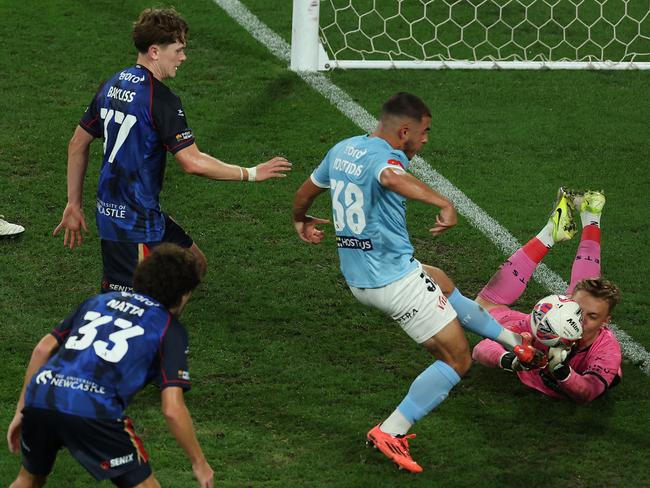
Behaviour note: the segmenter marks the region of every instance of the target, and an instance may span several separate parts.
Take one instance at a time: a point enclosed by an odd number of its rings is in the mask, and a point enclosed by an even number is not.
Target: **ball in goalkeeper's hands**
[[[562,344],[569,346],[580,339],[582,335],[582,312],[578,304],[569,297],[562,295],[550,295],[537,302],[532,311],[530,323],[533,334],[538,341],[547,346],[552,347]]]

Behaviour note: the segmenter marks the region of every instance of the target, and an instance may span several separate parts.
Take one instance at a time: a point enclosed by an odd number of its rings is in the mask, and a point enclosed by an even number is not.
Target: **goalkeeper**
[[[582,225],[581,241],[573,264],[570,284],[566,292],[577,302],[583,311],[583,336],[570,351],[558,346],[548,350],[549,363],[546,368],[533,370],[522,368],[512,353],[507,351],[499,344],[488,339],[481,341],[473,350],[473,359],[486,366],[515,371],[522,383],[549,396],[584,403],[592,401],[619,382],[622,375],[620,346],[612,331],[608,327],[612,309],[620,302],[620,291],[615,285],[600,276],[601,235],[600,220],[605,200],[603,193],[591,191],[581,194],[560,189],[558,201],[548,223],[539,234],[518,250],[504,263],[478,295],[476,301],[506,328],[518,333],[531,332],[530,314],[512,310],[509,306],[520,297],[535,269],[554,244],[572,238],[576,231],[571,210],[579,208]],[[546,350],[546,346],[536,343],[537,348]]]

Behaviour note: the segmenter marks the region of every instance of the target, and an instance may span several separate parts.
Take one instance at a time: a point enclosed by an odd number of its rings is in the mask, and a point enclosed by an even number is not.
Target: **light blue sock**
[[[456,287],[448,297],[449,302],[457,312],[459,320],[463,327],[479,335],[496,341],[504,329],[486,310],[474,301],[462,295]]]
[[[404,416],[412,424],[419,420],[440,404],[448,395],[449,391],[460,381],[460,377],[455,370],[443,361],[437,360],[417,377],[411,385],[407,394],[398,407],[398,409]]]

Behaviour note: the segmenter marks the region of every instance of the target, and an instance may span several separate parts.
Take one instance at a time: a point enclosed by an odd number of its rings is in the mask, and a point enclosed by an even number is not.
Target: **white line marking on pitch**
[[[512,255],[521,245],[511,233],[479,207],[461,191],[420,157],[416,156],[411,167],[414,174],[454,202],[458,212],[466,218],[485,235],[506,255]],[[238,0],[212,0],[278,58],[288,64],[290,60],[290,45],[261,21]],[[299,76],[316,91],[330,101],[342,113],[366,132],[372,132],[378,121],[358,104],[344,91],[332,83],[327,77],[320,73],[298,72]],[[638,344],[625,332],[612,323],[610,326],[620,343],[625,356],[632,361],[639,364],[641,369],[645,374],[650,375],[650,353],[642,346]],[[545,265],[541,263],[533,277],[553,293],[563,293],[569,285],[559,275]]]

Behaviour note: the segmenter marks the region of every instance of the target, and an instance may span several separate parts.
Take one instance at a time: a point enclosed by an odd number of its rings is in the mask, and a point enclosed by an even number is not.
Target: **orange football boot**
[[[408,439],[415,438],[415,434],[403,436],[394,436],[380,430],[379,424],[368,432],[367,437],[368,441],[373,444],[375,448],[379,449],[382,453],[394,462],[401,468],[413,473],[418,473],[423,471],[422,467],[415,462],[410,455],[409,450]]]

